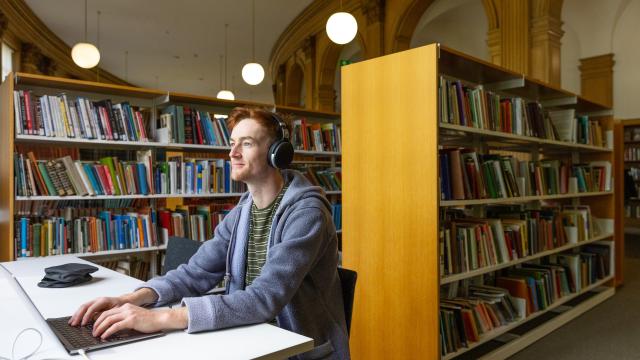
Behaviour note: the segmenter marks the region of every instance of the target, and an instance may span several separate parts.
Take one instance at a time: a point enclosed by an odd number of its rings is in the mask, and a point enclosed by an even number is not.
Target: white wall
[[[629,3],[625,10],[621,15],[614,29],[612,44],[615,64],[614,67],[614,111],[615,117],[621,119],[640,118],[640,48],[638,44],[640,32],[640,0],[634,0]]]
[[[411,48],[437,42],[446,46],[485,60],[490,60],[490,55],[486,41],[488,26],[485,10],[480,0],[436,0],[423,15],[417,26],[410,43]]]
[[[611,53],[615,62],[613,79],[614,93],[614,116],[621,119],[628,118],[640,118],[640,102],[636,97],[639,92],[640,74],[640,49],[637,45],[640,32],[640,0],[565,0],[563,4],[562,15],[564,35],[562,39],[561,59],[562,73],[562,87],[575,92],[579,92],[580,84],[579,59]]]

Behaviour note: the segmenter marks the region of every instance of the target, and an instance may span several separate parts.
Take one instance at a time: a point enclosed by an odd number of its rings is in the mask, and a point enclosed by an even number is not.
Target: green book
[[[36,257],[42,256],[41,251],[41,225],[40,223],[36,223],[34,224],[33,225],[33,239],[34,243],[33,248],[33,256]]]
[[[51,179],[43,162],[38,162],[37,165],[39,169],[44,181],[47,188],[48,192],[51,196],[55,196],[57,193],[56,188],[55,188]]]
[[[107,166],[109,168],[109,172],[113,183],[114,189],[114,195],[121,195],[121,193],[116,176],[117,175],[112,157],[105,157],[100,159],[100,163]]]
[[[185,126],[184,113],[183,106],[177,105],[176,107],[177,129],[177,134],[176,139],[179,143],[184,144],[185,142]]]

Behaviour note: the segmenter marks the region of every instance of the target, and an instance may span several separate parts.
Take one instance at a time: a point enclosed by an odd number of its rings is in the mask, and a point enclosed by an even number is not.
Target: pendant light
[[[245,64],[242,70],[242,77],[245,82],[250,85],[258,85],[263,81],[265,73],[263,68],[260,64],[256,62],[255,57],[255,0],[252,0],[252,62]]]
[[[85,31],[84,42],[80,42],[74,45],[71,52],[71,56],[74,62],[80,67],[88,69],[95,67],[99,63],[100,59],[100,54],[98,49],[92,44],[87,42],[87,0],[85,0]]]
[[[353,15],[347,12],[340,11],[331,15],[327,21],[326,26],[326,32],[330,40],[335,43],[340,45],[349,43],[355,38],[358,28],[357,22]],[[340,10],[342,10],[342,0],[340,2]]]
[[[234,94],[230,90],[226,90],[227,88],[227,45],[228,39],[227,41],[228,33],[228,24],[225,24],[225,40],[224,71],[224,87],[223,89],[221,85],[221,89],[216,96],[218,99],[231,100],[235,100],[235,98]]]

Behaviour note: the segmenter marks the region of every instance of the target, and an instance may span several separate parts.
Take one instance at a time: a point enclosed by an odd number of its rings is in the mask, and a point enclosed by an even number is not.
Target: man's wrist
[[[150,288],[141,288],[132,293],[126,294],[121,297],[124,302],[133,304],[139,306],[147,305],[148,304],[152,304],[156,302],[158,298],[158,294],[154,290]]]
[[[186,329],[188,326],[188,311],[187,307],[178,307],[170,309],[165,312],[165,317],[166,315],[165,322],[166,328],[171,329]]]

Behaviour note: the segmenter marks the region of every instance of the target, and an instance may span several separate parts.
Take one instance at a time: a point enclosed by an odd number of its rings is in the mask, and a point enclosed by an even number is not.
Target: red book
[[[145,129],[142,115],[140,111],[135,111],[134,113],[134,117],[135,117],[139,127],[140,131],[140,138],[142,141],[142,139],[146,140],[147,138]]]
[[[201,119],[198,111],[194,110],[192,113],[192,117],[194,117],[195,118],[196,130],[198,144],[204,144],[203,139],[201,127]]]
[[[25,107],[26,116],[27,122],[27,129],[28,127],[27,133],[30,134],[35,134],[33,122],[33,115],[31,109],[31,102],[30,91],[24,91]]]
[[[109,140],[113,140],[114,139],[113,134],[110,123],[108,113],[105,107],[100,106],[98,107],[100,114],[100,118],[103,124],[103,128],[105,129],[107,139]]]
[[[101,183],[103,184],[105,191],[108,195],[113,195],[115,190],[111,178],[108,168],[106,165],[105,165],[98,164],[94,165],[99,175]]]
[[[159,210],[158,213],[159,226],[162,228],[167,229],[169,236],[173,236],[173,230],[171,224],[171,212],[166,210]]]

